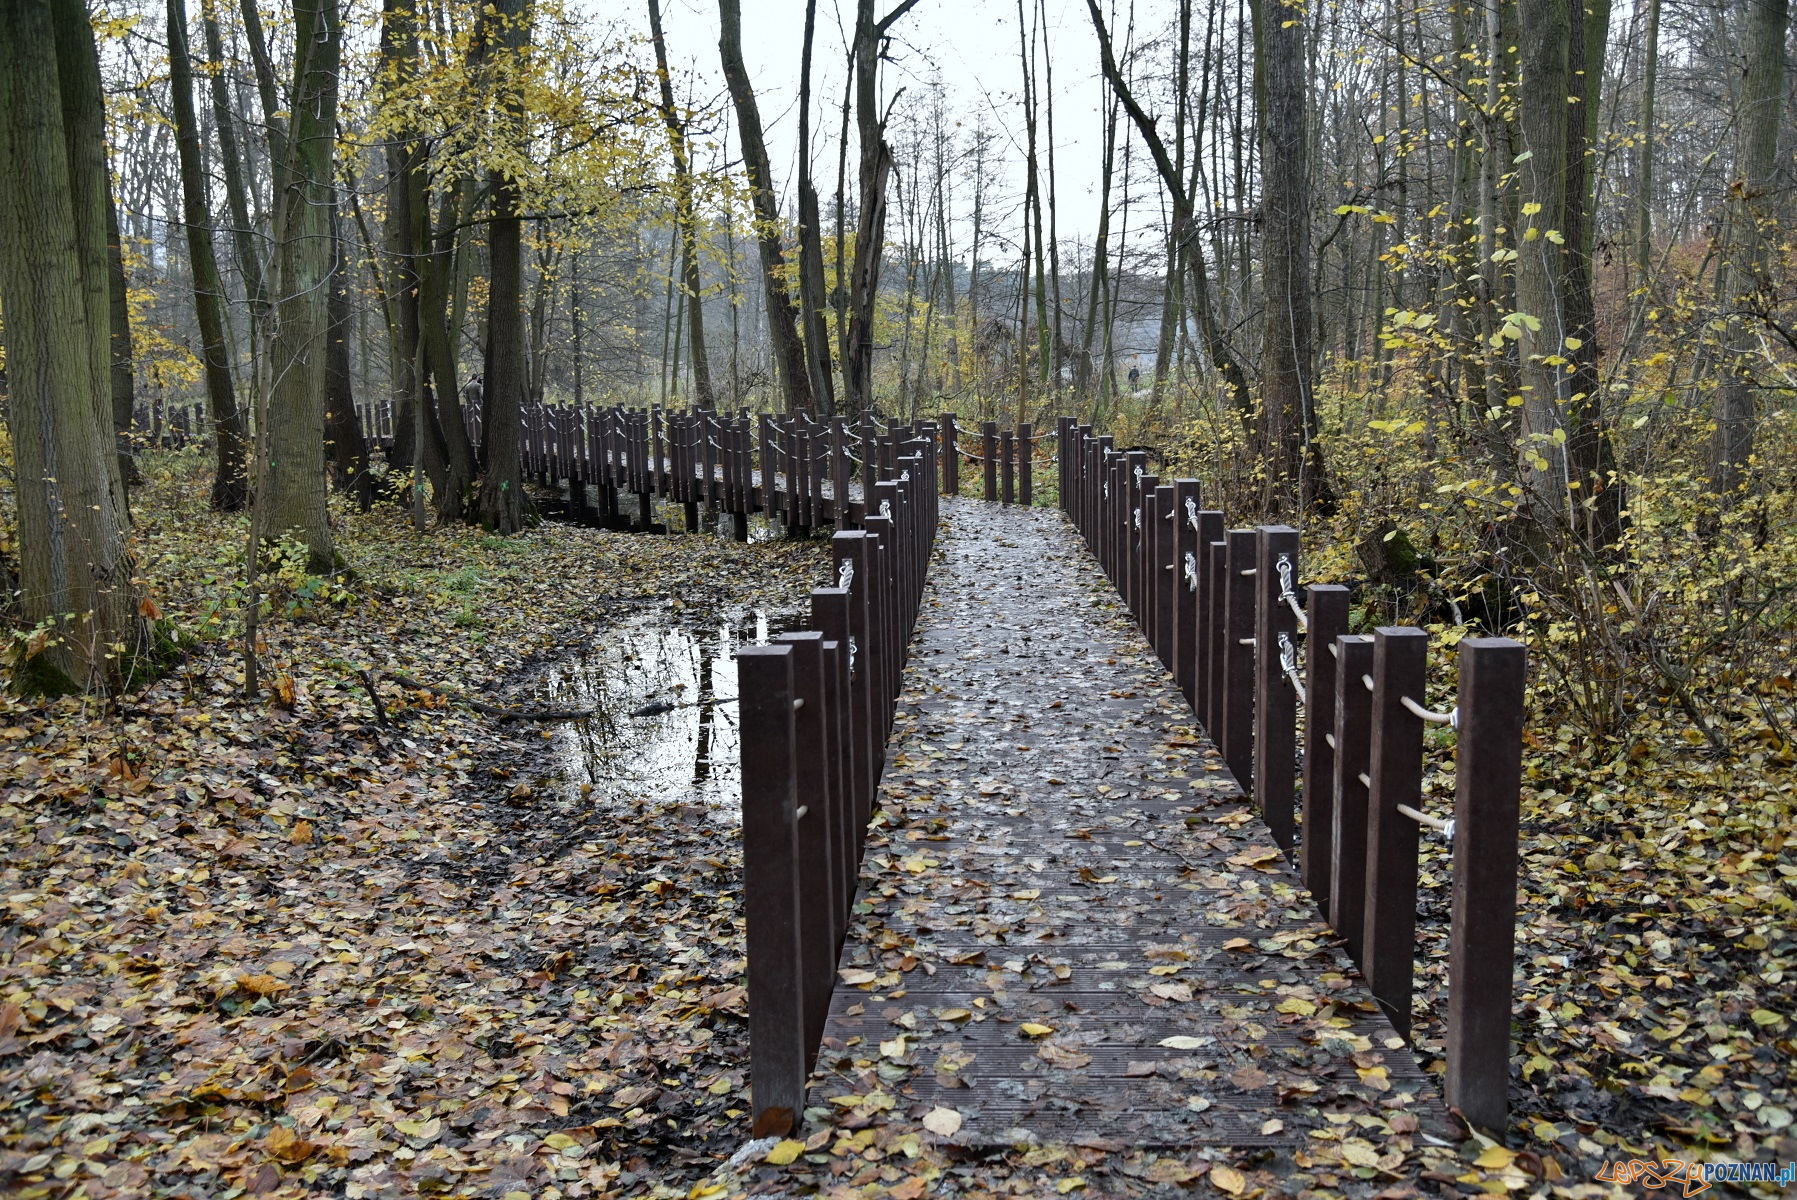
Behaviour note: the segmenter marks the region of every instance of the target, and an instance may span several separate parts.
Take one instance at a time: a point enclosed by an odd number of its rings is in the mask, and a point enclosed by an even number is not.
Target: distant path
[[[1312,1128],[1348,1138],[1409,1109],[1439,1133],[1439,1095],[1400,1045],[1213,748],[1196,734],[1193,714],[1059,511],[949,500],[880,792],[890,827],[870,838],[860,896],[874,905],[849,932],[810,1103],[850,1125],[917,1122],[934,1107],[953,1108],[964,1123],[951,1140],[976,1145],[1046,1142],[1303,1147]]]

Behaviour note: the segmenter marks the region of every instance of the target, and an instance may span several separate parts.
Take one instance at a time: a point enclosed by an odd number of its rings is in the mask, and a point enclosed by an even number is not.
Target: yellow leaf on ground
[[[291,985],[283,982],[269,974],[248,974],[237,977],[236,984],[239,989],[260,997],[272,997],[290,989]]]
[[[1031,1038],[1038,1038],[1048,1036],[1054,1032],[1054,1028],[1040,1023],[1027,1022],[1020,1025],[1020,1032],[1025,1036]]]
[[[1209,1177],[1213,1184],[1221,1190],[1231,1195],[1240,1195],[1245,1189],[1247,1185],[1246,1177],[1239,1171],[1227,1165],[1219,1164],[1210,1169]]]
[[[1515,1159],[1515,1153],[1502,1146],[1492,1145],[1483,1150],[1473,1164],[1485,1170],[1502,1170],[1511,1166]]]
[[[765,1157],[764,1162],[774,1165],[787,1165],[793,1163],[805,1149],[804,1142],[786,1138],[770,1149]]]

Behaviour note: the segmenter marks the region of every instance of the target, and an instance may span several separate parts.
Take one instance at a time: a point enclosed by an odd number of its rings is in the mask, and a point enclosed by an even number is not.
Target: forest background
[[[117,696],[187,639],[244,645],[244,685],[256,692],[264,591],[353,592],[337,529],[378,495],[399,499],[418,525],[517,533],[533,520],[512,451],[525,405],[636,403],[1037,421],[1065,412],[1163,454],[1162,474],[1194,474],[1234,522],[1279,517],[1303,528],[1309,578],[1361,582],[1357,623],[1422,618],[1444,646],[1482,626],[1525,638],[1535,667],[1528,825],[1546,875],[1538,911],[1626,941],[1614,988],[1637,1001],[1640,1031],[1583,1024],[1561,1007],[1533,1010],[1534,1034],[1578,1051],[1527,1059],[1521,1080],[1747,1153],[1790,1127],[1793,739],[1797,286],[1791,275],[1794,75],[1785,0],[1575,5],[1553,0],[991,4],[971,81],[935,71],[918,4],[683,9],[676,20],[555,0],[82,4],[36,0],[8,7],[0,49],[7,177],[0,249],[9,436],[0,550],[18,686]],[[233,591],[165,614],[133,526],[130,488],[156,471],[175,428],[202,438],[211,506],[244,517]],[[764,108],[742,49],[743,21],[781,26],[801,50],[798,82]],[[1098,100],[1078,171],[1066,165],[1069,80]]]

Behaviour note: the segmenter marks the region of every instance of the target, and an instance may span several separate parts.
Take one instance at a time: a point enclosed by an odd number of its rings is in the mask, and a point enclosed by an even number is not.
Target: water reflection
[[[754,609],[694,629],[671,623],[665,615],[644,615],[613,625],[580,650],[551,666],[540,683],[541,702],[554,707],[597,709],[594,719],[558,725],[551,738],[564,783],[571,791],[590,784],[592,803],[699,804],[731,823],[739,819],[739,735],[735,650],[743,644],[759,644],[802,622]]]

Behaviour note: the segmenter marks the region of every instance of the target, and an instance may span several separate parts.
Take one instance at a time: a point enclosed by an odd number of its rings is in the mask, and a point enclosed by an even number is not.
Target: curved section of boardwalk
[[[1441,1123],[1436,1093],[1386,1023],[1178,692],[1059,511],[948,502],[881,789],[884,821],[873,830],[810,1098],[812,1118],[848,1126],[919,1121],[939,1107],[961,1119],[950,1140],[971,1145],[1060,1142],[1106,1145],[1303,1145],[1313,1129],[1333,1141],[1354,1135],[1353,1116],[1373,1114],[1402,1130],[1413,1112],[1427,1132]],[[939,1133],[956,1123],[939,1112],[929,1120]]]

